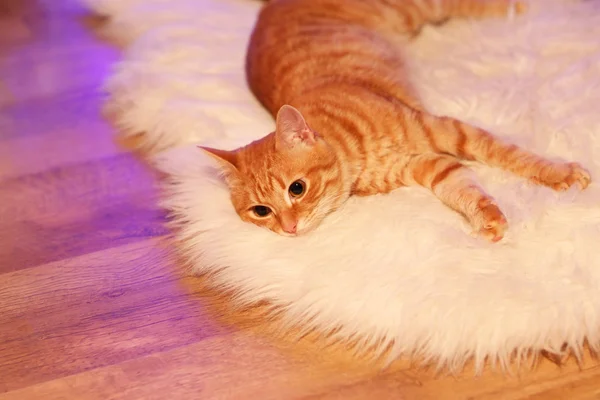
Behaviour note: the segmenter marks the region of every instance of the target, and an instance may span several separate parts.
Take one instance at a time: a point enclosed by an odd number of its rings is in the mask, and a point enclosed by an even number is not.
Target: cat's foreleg
[[[432,153],[427,153],[412,156],[408,159],[405,166],[401,171],[401,179],[405,185],[420,185],[430,189],[444,204],[460,213],[469,221],[475,232],[489,240],[495,242],[502,238],[507,227],[507,220],[496,204],[493,198],[483,190],[471,170],[454,157],[447,155]]]
[[[517,14],[521,14],[527,11],[527,2],[524,0],[435,0],[431,1],[432,7],[429,8],[430,12],[435,12],[439,8],[441,9],[440,13],[450,17],[471,18],[501,17],[507,15],[512,9]]]
[[[513,144],[508,143],[485,130],[448,117],[438,117],[425,113],[418,113],[415,117],[416,125],[427,128],[424,131],[432,132],[431,137],[422,140],[420,146],[423,150],[447,153],[466,160],[475,160],[493,166],[502,168],[527,179],[537,184],[541,184],[560,191],[569,189],[572,185],[577,185],[581,189],[585,189],[591,181],[591,177],[588,171],[576,162],[553,161]]]
[[[507,16],[512,9],[517,14],[524,14],[527,10],[527,4],[525,0],[400,0],[396,2],[402,13],[403,19],[399,28],[406,33],[417,33],[423,25],[428,23],[435,24],[441,23],[451,18],[474,18],[478,19]]]
[[[439,24],[443,23],[449,19],[457,18],[472,19],[480,19],[498,17],[506,17],[513,9],[515,14],[524,14],[527,10],[527,4],[525,0],[396,0],[395,3],[383,2],[385,4],[394,4],[401,12],[399,21],[394,25],[396,30],[402,34],[416,35],[425,24]]]

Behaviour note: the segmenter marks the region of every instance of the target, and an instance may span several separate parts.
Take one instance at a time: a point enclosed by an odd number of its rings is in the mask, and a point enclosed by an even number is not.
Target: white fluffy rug
[[[594,347],[600,342],[600,184],[594,183],[583,194],[575,190],[560,194],[529,184],[506,173],[481,166],[475,167],[482,181],[503,209],[511,226],[504,241],[492,245],[470,236],[467,224],[424,189],[405,188],[388,195],[352,199],[344,209],[329,217],[321,228],[307,237],[285,238],[241,221],[230,204],[227,191],[192,142],[231,149],[268,133],[275,124],[246,88],[243,66],[246,42],[262,2],[253,0],[87,0],[91,7],[114,18],[106,31],[129,46],[108,82],[109,108],[118,113],[117,123],[125,133],[146,132],[147,145],[169,150],[158,155],[156,165],[173,176],[169,194],[164,201],[178,223],[177,234],[196,273],[214,272],[214,285],[236,291],[243,304],[266,300],[283,309],[288,322],[325,331],[338,327],[333,337],[343,340],[360,337],[359,349],[373,344],[392,358],[411,354],[456,370],[472,357],[480,368],[487,359],[505,364],[514,356],[521,357],[543,350],[559,353],[564,342],[578,354],[586,338]],[[542,154],[578,161],[589,168],[594,178],[600,181],[600,6],[599,1],[534,0],[530,14],[522,18],[490,21],[454,21],[442,27],[426,29],[407,49],[415,80],[429,110],[470,121]]]

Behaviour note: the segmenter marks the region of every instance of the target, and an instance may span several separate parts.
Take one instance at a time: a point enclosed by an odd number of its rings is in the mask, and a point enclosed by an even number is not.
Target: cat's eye
[[[252,209],[255,215],[262,218],[267,216],[272,212],[270,208],[265,206],[259,205],[258,206],[254,206]]]
[[[289,188],[289,192],[292,197],[298,197],[304,194],[306,187],[305,183],[301,180],[297,180],[291,184]]]

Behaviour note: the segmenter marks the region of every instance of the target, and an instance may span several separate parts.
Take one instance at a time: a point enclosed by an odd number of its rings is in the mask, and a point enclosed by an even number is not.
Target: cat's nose
[[[280,217],[279,217],[282,230],[287,233],[291,234],[295,234],[297,230],[298,218],[289,210],[284,210],[280,213]]]
[[[297,230],[297,222],[295,222],[293,223],[282,227],[283,229],[286,233],[295,234]]]

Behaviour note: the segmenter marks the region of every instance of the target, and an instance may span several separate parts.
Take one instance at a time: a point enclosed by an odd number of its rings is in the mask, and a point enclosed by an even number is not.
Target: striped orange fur
[[[501,141],[490,133],[452,118],[432,115],[425,110],[408,80],[399,46],[403,37],[416,34],[424,24],[441,22],[454,17],[499,17],[508,13],[512,5],[510,0],[275,0],[268,3],[261,12],[251,38],[247,54],[247,78],[253,93],[276,118],[276,130],[261,139],[233,151],[202,148],[217,160],[230,187],[232,203],[242,219],[285,235],[296,235],[315,229],[326,215],[340,207],[352,195],[368,195],[388,192],[405,185],[420,185],[430,189],[443,203],[465,216],[477,232],[492,241],[501,240],[508,222],[491,196],[484,190],[461,160],[474,160],[505,169],[537,183],[562,191],[577,183],[583,190],[590,182],[590,174],[577,163],[557,163],[514,145]],[[518,13],[525,11],[525,4],[517,1],[514,5]]]

